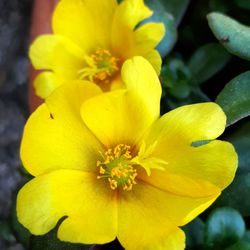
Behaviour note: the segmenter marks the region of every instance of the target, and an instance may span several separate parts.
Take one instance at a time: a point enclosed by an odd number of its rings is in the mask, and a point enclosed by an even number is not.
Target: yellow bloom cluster
[[[135,56],[142,56],[150,61],[155,70],[159,73],[161,65],[161,58],[158,52],[154,49],[164,36],[165,31],[163,23],[148,23],[137,27],[140,22],[152,15],[152,11],[144,5],[143,0],[125,0],[121,3],[117,4],[116,0],[61,0],[57,6],[53,15],[52,26],[53,34],[39,36],[30,47],[30,58],[35,68],[41,70],[45,70],[36,79],[34,83],[36,92],[40,97],[45,98],[57,87],[62,84],[74,80],[80,79],[93,81],[106,91],[124,87],[120,77],[120,70],[124,61]]]
[[[179,227],[189,222],[211,205],[220,194],[233,180],[237,166],[237,156],[232,144],[215,139],[225,131],[226,118],[221,108],[212,102],[182,106],[160,117],[161,86],[156,70],[151,66],[158,60],[149,62],[144,54],[125,60],[135,54],[136,49],[159,56],[155,50],[151,50],[156,44],[148,34],[162,28],[160,24],[149,24],[134,30],[136,24],[152,12],[139,0],[124,0],[119,6],[113,0],[61,0],[55,12],[53,21],[56,35],[42,36],[32,45],[31,52],[33,59],[52,71],[41,73],[38,80],[41,85],[53,84],[42,79],[48,73],[55,79],[67,74],[66,82],[51,92],[44,102],[30,117],[25,127],[21,145],[21,159],[27,171],[35,177],[20,190],[17,199],[17,214],[19,221],[35,235],[45,234],[55,227],[60,218],[67,217],[58,228],[58,236],[60,240],[88,244],[101,244],[110,242],[117,238],[125,249],[160,249],[183,250],[185,246],[185,235]],[[84,65],[80,62],[81,67],[76,67],[75,56],[83,43],[90,54],[83,53]],[[124,88],[103,92],[104,85],[112,85],[117,77]],[[194,148],[193,142],[207,140],[210,142]],[[100,49],[96,47],[97,41],[105,41]],[[63,17],[72,14],[70,20]],[[110,45],[110,34],[114,45]],[[134,48],[134,41],[139,42]],[[36,56],[35,50],[40,50]],[[98,26],[102,24],[103,30]],[[72,76],[68,71],[74,72]],[[92,18],[96,23],[91,23]]]

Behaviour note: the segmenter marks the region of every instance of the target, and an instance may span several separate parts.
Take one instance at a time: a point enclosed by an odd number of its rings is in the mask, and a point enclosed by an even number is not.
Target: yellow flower
[[[58,236],[61,240],[88,244],[95,243],[100,244],[112,241],[117,238],[125,249],[184,249],[185,236],[179,226],[185,225],[208,207],[232,181],[237,167],[237,156],[231,143],[215,140],[224,130],[227,117],[216,103],[206,103],[183,106],[168,113],[159,118],[161,89],[157,75],[150,64],[140,56],[126,61],[122,69],[122,78],[126,85],[126,89],[103,93],[96,84],[77,82],[65,84],[55,90],[31,116],[26,124],[21,146],[21,157],[25,167],[35,178],[28,183],[20,190],[17,200],[17,213],[19,221],[35,235],[45,234],[54,227],[60,218],[67,216],[58,229]],[[205,145],[194,147],[191,143],[202,140],[212,140]]]
[[[120,68],[125,60],[134,56],[139,55],[149,60],[157,72],[160,73],[161,62],[161,58],[158,52],[154,49],[161,40],[164,35],[165,31],[163,23],[148,23],[137,27],[140,22],[152,15],[153,12],[145,6],[143,0],[125,0],[121,3],[117,4],[116,0],[61,0],[57,6],[53,15],[52,24],[53,34],[43,35],[37,38],[31,46],[29,55],[35,68],[41,70],[47,70],[39,75],[34,82],[36,92],[40,97],[45,98],[57,87],[63,83],[78,79],[94,81],[97,84],[105,91],[121,88],[123,84],[120,80]]]

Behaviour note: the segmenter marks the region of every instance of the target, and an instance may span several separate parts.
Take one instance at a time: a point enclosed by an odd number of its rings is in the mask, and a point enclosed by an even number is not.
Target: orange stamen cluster
[[[134,165],[131,161],[132,158],[131,153],[131,147],[127,145],[123,144],[118,144],[116,147],[108,149],[103,157],[103,161],[97,161],[97,165],[100,169],[99,172],[98,179],[106,177],[108,179],[111,189],[114,190],[121,186],[124,190],[128,191],[132,190],[133,185],[136,184],[135,179],[137,175],[137,170],[132,166]]]
[[[118,63],[120,60],[112,55],[109,50],[102,49],[98,49],[90,56],[86,56],[85,59],[87,65],[81,70],[78,72],[79,74],[80,79],[84,79],[89,80],[98,84],[109,84],[113,76],[119,71],[119,67]]]

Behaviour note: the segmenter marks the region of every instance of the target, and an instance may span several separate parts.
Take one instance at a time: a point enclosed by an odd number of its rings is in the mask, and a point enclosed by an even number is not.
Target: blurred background
[[[19,145],[23,127],[28,114],[27,99],[28,63],[27,52],[29,41],[29,34],[32,0],[0,0],[0,250],[19,250],[24,249],[21,244],[17,241],[12,229],[10,219],[14,209],[13,204],[18,187],[24,182],[23,178],[19,156]]]

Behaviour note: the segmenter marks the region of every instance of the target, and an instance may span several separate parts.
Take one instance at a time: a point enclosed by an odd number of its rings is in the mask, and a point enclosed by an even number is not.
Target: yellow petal
[[[133,36],[134,29],[139,22],[152,15],[152,11],[144,5],[143,0],[124,0],[116,9],[113,20],[111,33],[112,39],[112,45],[113,49],[118,56],[124,59],[126,59],[133,56],[132,51],[134,43],[134,34]]]
[[[192,146],[192,142],[203,140],[210,140],[215,138],[221,134],[225,128],[226,118],[222,110],[217,104],[211,103],[204,103],[185,106],[174,110],[166,114],[156,122],[151,128],[145,140],[147,147],[154,145],[154,151],[148,158],[149,162],[151,157],[161,160],[168,163],[164,167],[168,173],[188,177],[193,179],[203,180],[209,182],[222,189],[229,185],[234,177],[237,166],[237,155],[233,147],[230,143],[219,141],[213,141],[205,145],[197,147]]]
[[[105,146],[109,146],[121,143],[135,144],[146,130],[155,120],[159,115],[161,87],[157,76],[151,65],[146,60],[141,57],[134,57],[136,58],[126,61],[122,69],[122,77],[127,90],[119,90],[92,98],[86,101],[83,105],[81,111],[82,117],[84,121],[89,128]]]
[[[147,249],[147,247],[151,245],[157,247],[154,249],[165,249],[156,246],[165,243],[168,236],[172,234],[178,225],[182,225],[186,223],[203,211],[214,201],[216,197],[194,198],[179,196],[169,193],[138,180],[138,184],[133,186],[133,190],[129,192],[124,192],[119,196],[120,200],[118,204],[118,239],[126,249]],[[183,241],[182,241],[179,246],[183,246]]]
[[[119,25],[123,25],[121,26],[124,27],[130,28],[132,31],[136,26],[137,24],[148,17],[152,15],[153,12],[145,5],[143,0],[123,0],[118,6],[115,13],[113,23],[113,28],[117,27],[118,31],[120,27]]]
[[[68,216],[64,222],[60,225],[58,233],[60,239],[66,241],[83,243],[87,244],[96,243],[102,244],[114,240],[117,232],[117,213],[115,203],[115,193],[110,189],[106,188],[106,183],[96,179],[96,175],[80,171],[68,170],[60,170],[34,178],[24,186],[20,191],[17,198],[17,215],[19,220],[25,227],[29,229],[32,234],[38,235],[45,234],[55,226],[58,220],[64,216]]]
[[[183,250],[185,247],[185,235],[183,231],[179,229],[178,229],[172,233],[166,240],[161,248],[157,248],[160,250],[168,249],[175,250]],[[154,249],[158,249],[156,248],[152,248],[152,250]]]
[[[160,100],[162,91],[160,82],[158,77],[153,68],[148,61],[141,57],[137,56],[125,62],[122,68],[122,78],[131,96],[131,99],[135,99],[133,101],[138,103],[138,107],[142,104],[145,105],[146,112],[148,112],[148,119],[151,121],[148,123],[152,123],[155,119],[159,117],[160,109]]]
[[[147,143],[150,145],[155,141],[157,141],[159,145],[163,143],[166,144],[168,143],[172,147],[180,145],[185,145],[189,146],[192,142],[204,140],[211,140],[216,138],[222,134],[225,128],[226,124],[226,117],[224,113],[221,108],[216,103],[204,103],[188,105],[175,109],[167,113],[163,116],[156,122],[152,128],[150,133],[147,139]]]
[[[165,32],[165,28],[163,23],[146,23],[135,30],[134,34],[135,38],[135,42],[134,53],[138,55],[143,55],[151,51],[152,50],[159,44],[163,37]]]
[[[84,0],[86,1],[78,0],[61,0],[58,4],[54,13],[52,22],[53,26],[53,30],[55,34],[59,34],[65,36],[69,38],[81,47],[87,53],[94,49],[95,51],[99,47],[104,48],[108,48],[110,44],[110,31],[112,23],[112,20],[114,13],[117,4],[115,0]]]
[[[157,74],[157,75],[161,75],[160,74],[161,69],[162,61],[161,57],[158,51],[157,50],[153,50],[149,52],[146,54],[142,56],[149,61],[155,70]]]
[[[149,177],[143,169],[139,171],[138,178],[139,178],[155,187],[177,195],[184,196],[192,198],[206,197],[214,195],[217,196],[219,195],[221,191],[218,187],[207,181],[200,179],[177,175],[171,174],[166,171],[162,170],[153,169]]]
[[[146,248],[148,245],[152,245],[156,246],[158,242],[159,243],[163,241],[176,229],[176,225],[172,224],[170,219],[168,218],[167,209],[164,205],[167,202],[164,200],[166,197],[161,196],[161,190],[159,195],[156,190],[148,185],[141,183],[136,184],[138,185],[134,185],[132,190],[128,192],[124,192],[120,193],[118,205],[118,233],[117,237],[119,241],[125,249],[148,249]]]
[[[165,171],[171,174],[184,176],[192,179],[196,181],[202,181],[209,182],[214,185],[222,189],[228,186],[232,181],[235,175],[237,167],[237,155],[231,143],[215,140],[205,145],[197,147],[187,146],[177,146],[170,141],[163,143],[157,145],[154,152],[151,156],[157,158],[164,160],[168,163],[165,167]]]
[[[33,175],[37,175],[61,168],[93,170],[95,167],[97,154],[102,148],[100,144],[92,134],[91,134],[82,121],[80,115],[80,106],[82,102],[90,97],[101,93],[100,89],[92,83],[80,81],[68,84],[65,84],[58,88],[47,98],[46,103],[40,106],[30,117],[25,127],[21,147],[21,158],[26,169]]]
[[[131,125],[132,121],[132,116],[137,122],[141,122],[137,126],[143,125],[143,122],[138,121],[141,116],[137,117],[134,117],[134,113],[130,111],[133,107],[127,100],[125,93],[125,91],[117,90],[106,94],[100,95],[90,99],[83,103],[81,110],[81,115],[83,120],[87,126],[100,141],[107,147],[113,146],[117,144],[122,143],[132,144],[137,137],[136,131],[134,129]]]
[[[42,35],[37,38],[32,44],[30,48],[29,54],[30,60],[31,58],[32,63],[36,69],[40,69],[51,70],[60,76],[65,80],[70,79],[76,79],[79,70],[83,67],[84,63],[84,55],[85,55],[84,51],[70,40],[62,36],[54,35]]]
[[[176,230],[162,237],[158,242],[148,243],[148,245],[143,246],[143,250],[184,250],[185,248],[185,235],[183,231],[178,228]],[[124,245],[125,249],[128,250],[133,250],[135,249],[133,245],[128,242],[127,241]],[[137,249],[142,249],[140,248],[139,248]]]
[[[184,232],[180,229],[179,228],[169,234],[160,242],[155,243],[158,245],[149,245],[144,248],[146,250],[164,250],[168,249],[175,250],[184,250],[185,246],[185,236]],[[132,247],[131,249],[133,249]]]
[[[190,160],[183,163],[182,167],[177,167],[173,166],[175,172],[180,172],[193,178],[202,179],[206,180],[212,183],[222,189],[226,188],[233,180],[236,170],[237,170],[238,160],[237,154],[232,144],[224,141],[215,140],[205,145],[198,147],[191,147],[183,157]]]
[[[34,84],[36,95],[37,95],[44,99],[48,97],[53,91],[56,88],[62,83],[60,81],[53,72],[47,71],[46,72],[40,73],[35,79]]]

